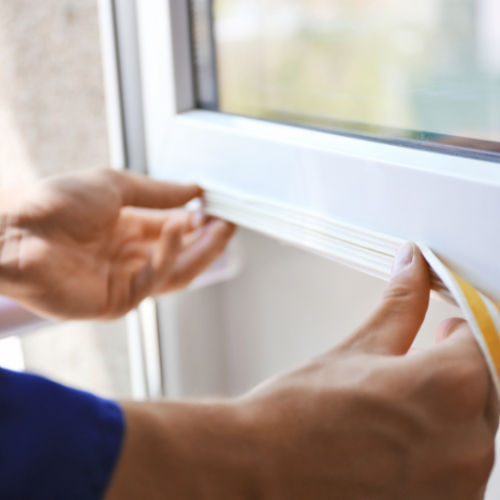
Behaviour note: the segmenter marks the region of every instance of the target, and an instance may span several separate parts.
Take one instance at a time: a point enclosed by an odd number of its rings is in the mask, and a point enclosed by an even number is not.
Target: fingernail
[[[205,220],[205,215],[203,211],[202,210],[198,210],[192,214],[191,219],[191,225],[193,229],[197,229],[198,227],[202,226]]]
[[[412,243],[408,242],[403,245],[398,251],[394,259],[392,267],[392,276],[398,273],[406,267],[412,264],[414,256],[414,247]]]

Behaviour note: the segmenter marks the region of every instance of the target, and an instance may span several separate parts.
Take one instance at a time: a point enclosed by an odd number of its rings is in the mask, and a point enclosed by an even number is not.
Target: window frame
[[[500,170],[497,163],[471,158],[383,143],[297,127],[196,109],[191,44],[188,0],[143,0],[137,4],[148,172],[153,178],[197,182],[206,187],[215,185],[251,198],[266,199],[298,211],[307,211],[352,224],[354,228],[372,230],[406,240],[413,240],[431,247],[449,266],[500,304],[500,285],[495,278],[500,241],[494,230],[500,208]]]

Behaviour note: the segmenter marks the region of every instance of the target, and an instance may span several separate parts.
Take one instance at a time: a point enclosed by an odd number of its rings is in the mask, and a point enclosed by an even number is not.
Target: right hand
[[[483,358],[466,323],[460,320],[448,320],[437,329],[439,343],[426,351],[407,355],[428,309],[430,284],[428,267],[417,246],[404,246],[396,258],[391,280],[376,311],[367,322],[339,346],[291,372],[278,376],[236,401],[195,403],[177,402],[151,403],[130,403],[123,405],[127,418],[127,434],[120,461],[106,500],[159,499],[232,500],[236,498],[255,498],[268,500],[481,500],[494,460],[494,440],[499,420],[499,404]]]
[[[430,286],[427,264],[416,246],[408,244],[398,254],[392,278],[377,310],[363,326],[338,347],[290,373],[282,375],[251,392],[238,403],[253,423],[262,453],[259,462],[259,471],[266,498],[294,500],[366,499],[401,500],[474,500],[482,497],[494,460],[494,440],[498,425],[499,405],[486,365],[467,324],[460,320],[449,320],[439,327],[437,335],[442,341],[425,352],[406,355],[424,319],[428,306]]]

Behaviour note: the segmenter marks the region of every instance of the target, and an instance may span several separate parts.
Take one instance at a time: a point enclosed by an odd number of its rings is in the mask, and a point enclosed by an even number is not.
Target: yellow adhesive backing
[[[461,277],[450,271],[453,276],[462,290],[475,318],[493,361],[498,375],[500,378],[500,338],[489,312],[477,290],[469,283]]]
[[[421,250],[428,263],[446,286],[449,292],[457,304],[462,309],[486,362],[497,391],[500,397],[500,308],[489,299],[479,292],[467,281],[446,267],[429,248],[420,245]]]

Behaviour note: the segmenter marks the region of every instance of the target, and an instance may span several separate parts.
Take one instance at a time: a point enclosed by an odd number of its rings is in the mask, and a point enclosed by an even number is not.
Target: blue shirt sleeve
[[[81,391],[71,389],[37,376],[0,369],[0,500],[98,500],[103,498],[118,458],[124,434],[124,420],[122,412],[117,404]]]

